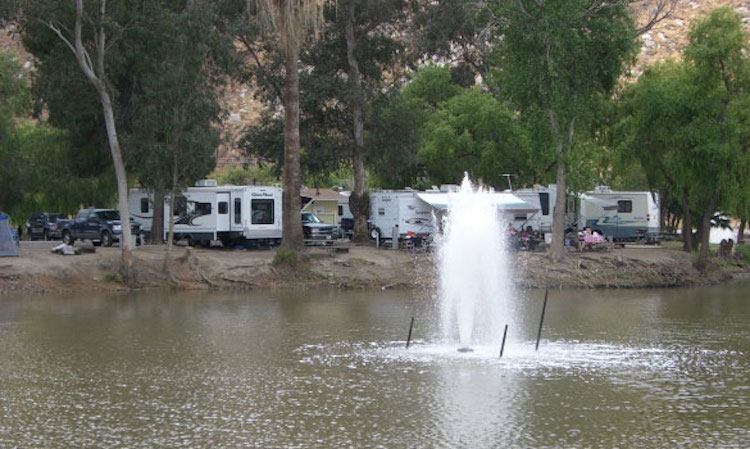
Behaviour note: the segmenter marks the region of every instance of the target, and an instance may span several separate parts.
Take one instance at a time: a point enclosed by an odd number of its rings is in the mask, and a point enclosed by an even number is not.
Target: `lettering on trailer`
[[[391,197],[389,196],[383,196],[381,199],[382,202],[389,202],[391,201]]]
[[[273,197],[273,193],[271,193],[263,191],[264,192],[253,192],[252,191],[251,196],[264,197]]]
[[[423,218],[412,218],[405,220],[405,223],[411,224],[422,225],[427,225],[431,227],[432,225],[432,220]]]

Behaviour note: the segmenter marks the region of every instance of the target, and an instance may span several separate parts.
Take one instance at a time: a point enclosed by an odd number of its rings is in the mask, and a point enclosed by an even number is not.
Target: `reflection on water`
[[[0,299],[0,447],[428,447],[662,447],[666,446],[747,447],[750,418],[750,283],[738,283],[722,287],[692,290],[551,292],[540,352],[534,352],[535,329],[541,308],[541,292],[528,292],[519,300],[522,323],[510,331],[513,341],[499,360],[499,344],[477,347],[473,353],[459,353],[431,338],[438,323],[434,305],[407,292],[353,293],[349,292],[144,294],[127,296],[14,298]],[[416,316],[415,344],[407,351],[404,346],[410,316]]]

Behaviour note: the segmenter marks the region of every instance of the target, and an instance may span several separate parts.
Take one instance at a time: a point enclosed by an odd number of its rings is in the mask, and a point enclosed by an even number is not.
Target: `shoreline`
[[[435,276],[434,254],[377,248],[371,245],[341,244],[333,248],[343,248],[341,253],[324,248],[310,247],[305,251],[306,269],[291,273],[272,265],[275,250],[232,250],[173,247],[168,273],[163,272],[165,253],[164,247],[152,246],[139,247],[134,253],[137,286],[132,290],[121,283],[118,277],[120,249],[96,247],[96,253],[76,256],[63,256],[50,253],[50,249],[60,242],[25,242],[21,243],[20,257],[0,259],[0,296],[14,294],[74,293],[84,291],[175,290],[292,289],[323,288],[383,290],[392,288],[427,291],[433,287]],[[719,262],[715,259],[707,273],[701,274],[692,267],[692,255],[679,250],[656,247],[625,248],[605,252],[572,253],[562,262],[553,262],[543,253],[511,253],[511,263],[518,288],[527,289],[543,288],[558,289],[587,288],[660,288],[711,285],[750,275],[750,269],[730,260]]]

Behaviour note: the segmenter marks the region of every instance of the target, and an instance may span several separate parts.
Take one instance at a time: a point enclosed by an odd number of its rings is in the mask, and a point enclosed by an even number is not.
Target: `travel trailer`
[[[370,231],[372,239],[391,239],[393,235],[393,228],[398,226],[399,239],[411,234],[423,237],[430,236],[435,230],[433,212],[433,208],[417,196],[419,192],[414,190],[384,190],[372,192],[370,196],[371,205],[370,224]]]
[[[660,212],[657,195],[647,191],[612,191],[609,187],[599,186],[593,191],[585,192],[580,198],[579,228],[590,227],[594,230],[598,230],[615,241],[631,241],[654,242],[658,241],[659,235]]]
[[[545,233],[552,232],[553,214],[556,198],[557,189],[555,184],[552,184],[547,187],[537,186],[530,188],[519,189],[512,192],[517,197],[536,207],[536,212],[528,213],[520,212],[512,217],[512,225],[517,229],[525,229],[530,225],[533,230]]]
[[[515,196],[536,207],[536,212],[525,213],[521,212],[514,215],[511,222],[515,228],[521,230],[531,226],[533,230],[551,234],[553,225],[555,205],[557,198],[557,188],[556,184],[551,184],[546,187],[538,185],[531,188],[525,188],[512,191]],[[578,198],[574,195],[570,193],[566,195],[566,202],[565,223],[566,227],[574,226],[578,220]]]
[[[282,192],[280,187],[260,186],[238,186],[228,185],[218,186],[215,180],[202,180],[197,182],[195,187],[186,188],[175,198],[174,211],[174,238],[187,240],[189,244],[200,243],[206,245],[219,240],[225,245],[248,240],[258,243],[279,243],[282,235]],[[140,223],[144,232],[151,232],[154,208],[152,195],[141,189],[131,189],[129,197],[129,205],[133,219]],[[169,231],[169,207],[167,198],[164,207],[164,237]]]

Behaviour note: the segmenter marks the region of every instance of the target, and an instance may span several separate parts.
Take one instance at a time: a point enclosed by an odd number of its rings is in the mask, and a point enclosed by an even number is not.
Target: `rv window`
[[[228,214],[228,202],[223,202],[223,201],[218,203],[218,213],[224,215],[224,214]]]
[[[148,213],[149,211],[149,203],[148,198],[141,198],[140,205],[141,214],[142,213]]]
[[[543,217],[544,216],[548,216],[549,214],[549,193],[545,192],[540,192],[539,194],[540,204]]]
[[[515,214],[514,216],[514,220],[518,221],[523,220],[525,221],[527,218],[526,214]]]
[[[338,205],[338,216],[343,216],[343,207],[342,205]]]
[[[180,195],[175,197],[174,204],[173,215],[182,217],[187,215],[187,197]]]
[[[618,201],[618,213],[632,213],[632,201],[628,200],[622,200]]]
[[[384,208],[379,208],[378,210],[378,214],[379,216],[383,216],[385,215],[385,211]]]
[[[270,199],[253,199],[251,202],[251,224],[274,224],[274,200]]]
[[[241,224],[241,199],[239,198],[235,198],[234,203],[234,220],[235,224]]]
[[[210,215],[212,211],[212,207],[211,203],[204,203],[196,202],[195,205],[195,214],[200,216],[205,215]]]

